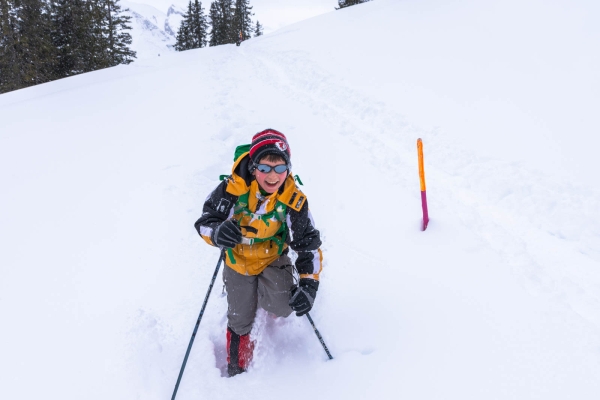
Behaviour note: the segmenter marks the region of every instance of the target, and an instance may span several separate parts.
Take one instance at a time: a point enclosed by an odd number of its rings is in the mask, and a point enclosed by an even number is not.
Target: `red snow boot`
[[[227,330],[227,351],[228,373],[230,377],[246,371],[252,359],[254,347],[254,342],[250,341],[250,334],[242,335],[238,335],[228,327]]]

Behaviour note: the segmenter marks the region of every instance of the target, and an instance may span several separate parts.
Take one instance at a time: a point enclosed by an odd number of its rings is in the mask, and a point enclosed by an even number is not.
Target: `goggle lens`
[[[273,167],[265,164],[260,164],[256,166],[258,170],[263,173],[268,173],[272,170],[279,174],[286,172],[288,168],[286,164],[284,164],[278,165]]]

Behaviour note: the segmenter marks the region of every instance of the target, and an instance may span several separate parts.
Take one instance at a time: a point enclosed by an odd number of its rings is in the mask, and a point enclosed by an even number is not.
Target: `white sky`
[[[259,20],[264,27],[266,33],[278,29],[282,27],[317,15],[332,11],[338,3],[337,0],[251,0],[250,3],[253,7],[254,14],[253,21]],[[166,12],[169,6],[173,4],[184,8],[190,0],[134,0],[135,3],[147,4],[155,7],[161,11]],[[203,0],[202,3],[205,10],[210,7],[211,0]]]

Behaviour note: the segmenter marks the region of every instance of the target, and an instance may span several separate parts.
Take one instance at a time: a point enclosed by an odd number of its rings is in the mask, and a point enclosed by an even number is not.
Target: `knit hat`
[[[286,138],[284,134],[272,129],[267,129],[254,135],[253,137],[249,154],[253,164],[258,164],[263,157],[270,154],[279,155],[284,159],[289,168],[291,168],[291,152]]]

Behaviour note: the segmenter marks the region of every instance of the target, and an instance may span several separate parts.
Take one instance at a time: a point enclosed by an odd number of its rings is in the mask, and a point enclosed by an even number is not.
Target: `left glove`
[[[307,278],[301,278],[298,286],[292,289],[290,299],[288,305],[295,311],[297,316],[302,316],[307,313],[312,309],[318,288],[320,282],[313,279]]]
[[[213,233],[212,238],[213,243],[222,248],[233,248],[238,244],[242,242],[242,233],[240,229],[234,221],[230,220],[227,220],[222,223],[215,229]]]

